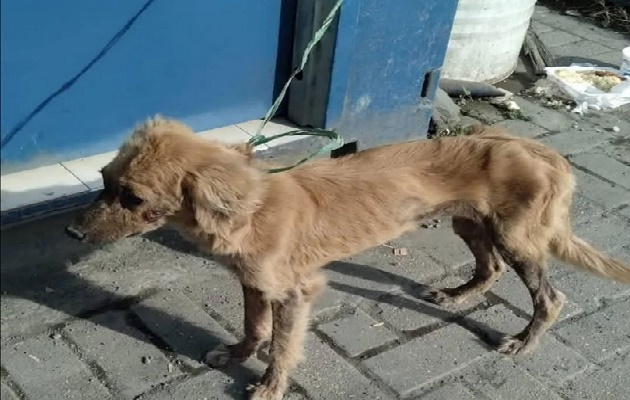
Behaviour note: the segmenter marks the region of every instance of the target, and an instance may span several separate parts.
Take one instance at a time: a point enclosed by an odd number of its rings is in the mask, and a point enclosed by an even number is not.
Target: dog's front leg
[[[238,343],[233,345],[221,345],[206,354],[205,360],[208,365],[215,367],[223,367],[232,361],[243,362],[253,355],[270,336],[272,327],[271,306],[270,302],[264,298],[263,293],[257,289],[242,285],[244,301],[244,339]]]
[[[250,400],[281,400],[287,387],[290,373],[301,359],[305,335],[306,335],[311,302],[299,289],[291,289],[284,300],[272,302],[273,318],[273,330],[270,351],[270,362],[260,382],[252,388]]]

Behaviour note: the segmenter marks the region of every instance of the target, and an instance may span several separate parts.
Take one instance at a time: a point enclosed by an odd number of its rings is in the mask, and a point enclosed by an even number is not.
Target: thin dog
[[[228,145],[202,139],[178,121],[156,117],[138,126],[113,159],[102,171],[104,190],[98,199],[65,230],[71,237],[93,243],[103,243],[146,232],[168,224],[217,258],[235,273],[242,285],[245,306],[244,321],[245,339],[234,345],[221,347],[208,353],[205,360],[215,367],[246,359],[271,338],[269,366],[251,393],[251,400],[277,400],[283,397],[290,373],[300,360],[312,302],[326,285],[321,268],[327,264],[384,243],[416,228],[423,219],[441,215],[452,216],[454,232],[467,244],[476,260],[475,276],[468,282],[456,288],[435,288],[425,293],[428,300],[438,304],[459,304],[471,295],[486,292],[505,270],[505,263],[515,269],[531,294],[535,311],[528,326],[516,336],[504,336],[497,350],[510,354],[532,350],[557,318],[566,297],[549,282],[546,265],[549,254],[592,273],[630,284],[630,265],[607,257],[571,232],[570,209],[575,184],[570,165],[559,153],[535,141],[512,136],[498,128],[485,126],[474,128],[470,136],[414,141],[377,147],[335,159],[319,159],[279,174],[267,174],[264,164],[255,159],[249,144]]]

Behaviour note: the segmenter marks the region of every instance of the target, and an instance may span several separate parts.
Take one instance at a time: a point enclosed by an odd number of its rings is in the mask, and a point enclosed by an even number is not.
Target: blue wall
[[[458,0],[346,0],[341,10],[338,28],[325,126],[336,129],[349,139],[358,138],[361,145],[371,146],[377,144],[426,136],[440,70],[444,59]]]
[[[1,2],[1,125],[2,141],[19,129],[12,140],[1,149],[3,173],[99,153],[115,149],[137,121],[157,112],[182,119],[199,131],[261,117],[272,103],[278,46],[281,0],[231,0],[227,1],[195,0],[142,0],[23,0]],[[143,6],[147,7],[110,50],[69,87],[56,96],[19,130],[28,114],[82,70]]]

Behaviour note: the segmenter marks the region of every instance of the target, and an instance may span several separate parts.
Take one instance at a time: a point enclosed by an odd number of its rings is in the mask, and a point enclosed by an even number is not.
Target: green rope
[[[339,10],[344,0],[338,0],[335,4],[319,29],[315,33],[307,45],[300,64],[291,75],[285,84],[278,97],[266,114],[261,124],[258,128],[255,134],[248,142],[254,146],[258,146],[285,136],[317,136],[329,138],[331,142],[321,148],[316,152],[301,160],[292,166],[268,170],[272,173],[282,172],[293,168],[317,156],[335,149],[343,145],[343,138],[337,133],[331,130],[318,129],[314,128],[297,129],[292,131],[270,136],[265,136],[260,133],[269,121],[275,114],[285,96],[292,81],[304,68],[315,45],[320,41],[332,22]]]
[[[344,142],[342,137],[334,131],[314,128],[310,128],[306,129],[299,129],[271,136],[258,135],[251,138],[248,142],[254,146],[258,146],[285,136],[293,136],[297,135],[326,137],[332,141],[322,147],[317,151],[302,159],[291,166],[278,168],[268,170],[269,173],[275,173],[287,171],[315,157],[333,150],[343,145]]]

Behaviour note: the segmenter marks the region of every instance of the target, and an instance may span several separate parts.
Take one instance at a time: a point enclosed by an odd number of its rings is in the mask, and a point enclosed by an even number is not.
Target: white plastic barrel
[[[517,64],[519,54],[533,13],[536,0],[459,0],[445,59],[441,75],[445,78],[494,83],[511,75]]]

